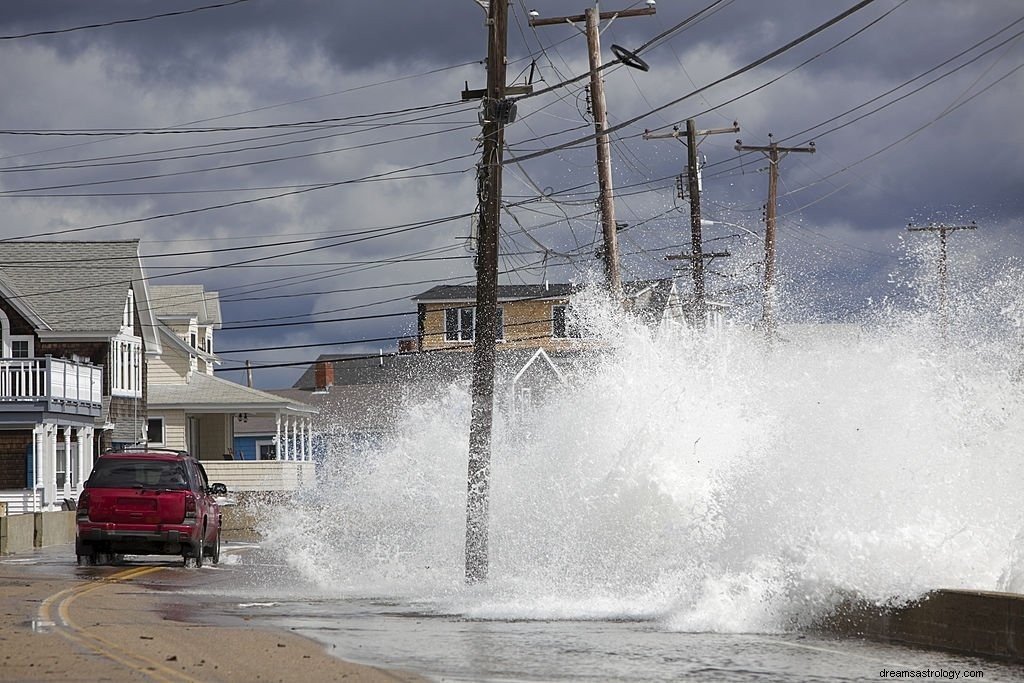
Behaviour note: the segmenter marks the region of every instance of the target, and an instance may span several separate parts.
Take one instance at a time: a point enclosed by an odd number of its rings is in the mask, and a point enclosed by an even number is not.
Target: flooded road
[[[1024,681],[1024,674],[1016,667],[1001,662],[858,640],[840,640],[794,633],[734,633],[678,632],[654,620],[533,620],[477,619],[440,612],[434,604],[385,598],[328,595],[321,589],[304,583],[271,555],[251,547],[233,567],[240,585],[228,591],[220,581],[217,600],[226,615],[308,636],[324,644],[336,657],[374,666],[412,671],[441,682],[517,682],[572,681],[631,683],[662,681],[879,681],[883,671],[913,671],[915,680],[962,680],[982,671],[984,681]]]
[[[213,641],[211,626],[242,635],[243,642],[278,630],[318,641],[334,658],[382,668],[414,672],[431,680],[453,682],[534,682],[547,681],[628,682],[671,681],[878,681],[903,671],[917,680],[965,680],[980,673],[985,681],[1024,681],[1020,668],[996,661],[855,640],[838,640],[792,633],[720,633],[675,631],[654,620],[532,620],[476,619],[439,612],[436,605],[378,597],[330,596],[303,581],[255,544],[226,544],[222,564],[188,571],[174,561],[130,557],[122,567],[75,567],[71,550],[63,547],[42,549],[26,555],[0,558],[0,572],[18,577],[22,587],[72,580],[76,592],[52,590],[48,598],[30,601],[22,626],[43,638],[72,625],[78,641],[123,666],[132,665],[132,676],[107,675],[109,680],[245,680],[228,671],[224,657],[232,641]],[[284,668],[277,680],[300,680],[294,651],[277,644],[278,652],[264,653]],[[183,637],[190,631],[207,642],[204,656],[188,663]],[[1,590],[11,595],[12,579]],[[108,634],[120,632],[131,634],[119,639]],[[14,680],[0,673],[0,680]]]

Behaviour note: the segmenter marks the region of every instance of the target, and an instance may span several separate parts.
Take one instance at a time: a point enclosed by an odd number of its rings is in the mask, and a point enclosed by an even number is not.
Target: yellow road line
[[[54,594],[45,599],[39,609],[40,621],[53,622],[55,626],[64,637],[96,653],[106,657],[155,680],[168,683],[202,683],[201,679],[196,679],[147,657],[129,652],[123,647],[111,642],[100,636],[89,634],[71,618],[70,609],[75,600],[82,596],[113,584],[126,582],[166,569],[163,567],[141,567],[124,570],[93,583],[79,585]],[[57,623],[52,617],[54,606],[61,623]]]

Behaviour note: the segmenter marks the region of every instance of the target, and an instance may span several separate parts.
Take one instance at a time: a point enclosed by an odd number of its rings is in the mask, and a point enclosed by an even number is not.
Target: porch
[[[39,358],[0,358],[0,413],[6,421],[22,421],[18,413],[45,412],[95,417],[102,414],[102,367],[49,357]]]
[[[0,479],[0,502],[9,514],[59,510],[66,499],[76,500],[91,469],[96,440],[96,419],[103,414],[103,367],[46,356],[41,358],[0,358],[0,459],[3,475]]]

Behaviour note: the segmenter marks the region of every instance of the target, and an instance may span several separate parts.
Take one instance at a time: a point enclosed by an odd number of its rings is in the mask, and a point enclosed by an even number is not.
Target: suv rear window
[[[86,488],[119,488],[148,487],[175,490],[185,490],[189,488],[185,465],[181,461],[168,460],[109,458],[99,458],[91,476],[86,484]]]

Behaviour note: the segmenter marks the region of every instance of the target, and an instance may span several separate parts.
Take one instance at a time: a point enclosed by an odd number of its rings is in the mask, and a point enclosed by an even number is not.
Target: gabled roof
[[[211,326],[219,329],[222,323],[218,292],[205,292],[203,285],[151,285],[149,289],[150,295],[150,307],[155,317],[166,321],[185,318],[187,319],[196,318],[198,325]]]
[[[158,320],[156,326],[160,337],[168,342],[170,347],[176,348],[186,356],[194,355],[205,360],[219,364],[221,363],[221,359],[215,354],[198,349],[191,346],[163,322]]]
[[[144,301],[146,294],[145,280],[140,261],[138,240],[84,242],[72,241],[0,242],[0,290],[11,304],[42,333],[51,336],[114,336],[120,329],[128,288],[134,283],[145,335],[149,326]],[[148,342],[156,335],[150,334],[146,337]]]
[[[149,384],[148,406],[150,410],[184,408],[192,412],[267,412],[278,411],[306,414],[315,413],[315,409],[303,403],[244,386],[219,378],[195,372],[189,374],[186,383],[162,384]]]

